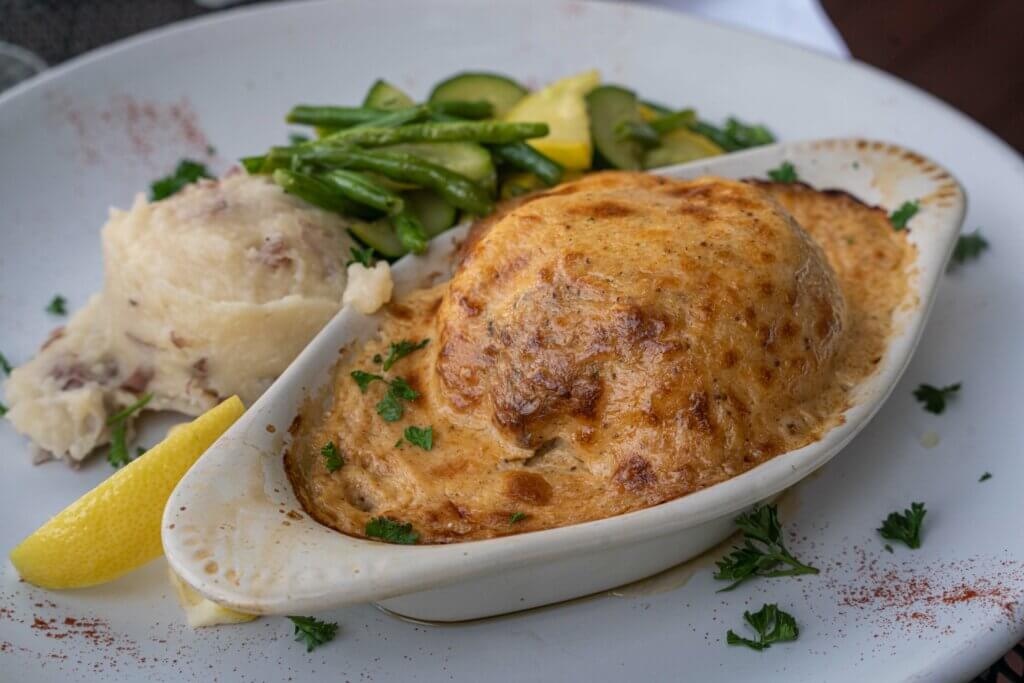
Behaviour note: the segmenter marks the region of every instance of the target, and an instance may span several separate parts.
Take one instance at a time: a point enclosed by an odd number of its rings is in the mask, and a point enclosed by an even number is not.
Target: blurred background
[[[755,32],[765,33],[835,57],[859,59],[915,84],[973,117],[1017,149],[1024,153],[1024,0],[642,0]],[[220,11],[231,5],[257,3],[231,0],[0,0],[0,91],[78,55],[126,37],[184,19]],[[977,679],[976,683],[1024,683],[1024,643],[1020,644]]]
[[[764,0],[648,0],[649,2],[781,37],[838,57],[852,56],[916,84],[975,118],[1023,153],[1024,141],[1024,0]],[[44,68],[124,37],[179,20],[213,12],[232,4],[256,4],[219,0],[0,0],[0,90]]]

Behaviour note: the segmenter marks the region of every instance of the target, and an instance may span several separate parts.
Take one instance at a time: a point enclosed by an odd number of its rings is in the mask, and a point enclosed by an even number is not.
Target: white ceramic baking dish
[[[899,314],[895,334],[877,372],[860,385],[843,424],[829,431],[822,440],[778,457],[722,484],[654,507],[603,520],[489,540],[444,545],[400,546],[353,538],[318,524],[302,511],[282,467],[289,426],[302,402],[328,387],[340,347],[376,333],[377,319],[342,309],[258,402],[200,459],[174,491],[163,516],[163,543],[169,563],[187,583],[217,602],[246,612],[276,614],[304,613],[372,600],[399,614],[425,620],[456,621],[515,611],[581,596],[643,578],[691,558],[724,539],[732,531],[735,513],[783,491],[831,459],[873,416],[898,381],[918,341],[964,214],[966,199],[951,173],[913,152],[891,144],[845,139],[779,144],[666,169],[659,172],[682,179],[710,174],[728,177],[761,177],[785,160],[793,163],[802,179],[819,188],[838,188],[891,211],[906,200],[919,200],[921,209],[911,222],[910,238],[918,250],[913,289],[916,299]],[[452,254],[465,232],[465,225],[436,238],[425,256],[404,258],[393,268],[398,294],[450,274]]]

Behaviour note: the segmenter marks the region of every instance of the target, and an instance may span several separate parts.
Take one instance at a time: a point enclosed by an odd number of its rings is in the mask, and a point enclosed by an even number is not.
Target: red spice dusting
[[[182,155],[201,160],[211,157],[209,142],[200,126],[198,117],[187,97],[183,97],[174,102],[141,101],[127,94],[113,96],[101,103],[75,98],[59,91],[48,93],[47,98],[57,119],[65,124],[71,131],[82,162],[91,166],[103,164],[122,166],[127,161],[139,161],[150,170],[167,172]]]
[[[904,631],[916,625],[937,628],[943,617],[952,617],[952,611],[962,605],[972,605],[977,608],[999,610],[1008,624],[1013,625],[1017,620],[1016,607],[1024,588],[1024,564],[1012,562],[998,562],[979,575],[979,564],[972,561],[953,561],[929,566],[912,560],[900,562],[868,555],[863,548],[854,548],[857,558],[855,580],[842,584],[835,573],[825,580],[835,594],[840,606],[865,610],[874,622],[890,635],[892,630]]]

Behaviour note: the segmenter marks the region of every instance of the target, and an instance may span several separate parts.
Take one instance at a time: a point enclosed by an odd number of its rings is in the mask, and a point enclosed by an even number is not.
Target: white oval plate
[[[849,604],[841,590],[865,582],[859,552],[884,571],[927,573],[939,587],[993,576],[1017,596],[1024,590],[1020,482],[1024,480],[1019,396],[1024,374],[1019,348],[1024,331],[1024,230],[1024,165],[1014,152],[967,118],[917,90],[862,65],[831,60],[804,50],[640,6],[551,2],[476,3],[441,0],[406,5],[353,0],[245,9],[151,34],[95,53],[0,96],[0,322],[2,351],[15,363],[26,360],[56,322],[42,310],[58,291],[77,309],[102,282],[98,230],[110,203],[121,206],[184,155],[203,156],[203,144],[189,127],[188,115],[218,149],[223,171],[229,160],[284,140],[283,113],[295,101],[356,102],[373,79],[383,75],[422,97],[437,78],[465,68],[494,68],[534,84],[594,66],[654,100],[695,105],[712,121],[731,114],[766,123],[784,140],[853,136],[896,141],[955,171],[972,202],[964,229],[982,227],[993,248],[978,261],[945,276],[915,359],[875,420],[819,475],[801,483],[786,521],[794,551],[824,567],[820,577],[758,581],[725,595],[703,568],[683,588],[647,597],[593,599],[480,623],[433,629],[402,623],[365,604],[326,614],[342,624],[337,642],[310,655],[291,639],[289,622],[275,619],[195,634],[186,628],[158,563],[105,587],[50,595],[21,584],[6,564],[0,590],[0,669],[13,680],[176,680],[201,677],[252,680],[313,677],[390,679],[698,679],[959,681],[981,670],[1024,635],[1021,615],[984,602],[934,606],[936,625],[896,621],[892,610]],[[101,457],[75,473],[55,464],[32,468],[24,442],[3,425],[4,476],[0,481],[0,547],[8,548],[111,471]],[[742,611],[775,601],[800,620],[800,640],[759,654],[724,646],[724,631],[742,627]],[[874,531],[885,514],[915,500],[929,504],[922,549],[885,554]],[[53,638],[31,624],[35,618],[97,617],[120,651],[83,635]],[[962,394],[941,417],[923,412],[910,394],[920,382],[943,384],[964,380]],[[157,441],[167,422],[151,421],[141,443]],[[942,436],[938,447],[923,448],[920,437],[931,430]],[[157,125],[146,125],[147,111],[131,104],[152,104]]]
[[[375,333],[379,319],[345,308],[322,330],[286,372],[190,470],[170,497],[163,520],[163,544],[168,561],[183,579],[214,601],[249,613],[292,614],[377,600],[400,614],[424,620],[454,621],[479,618],[567,600],[647,577],[699,554],[731,533],[731,520],[740,510],[774,495],[821,467],[867,424],[898,381],[915,348],[966,209],[961,188],[946,171],[909,150],[883,143],[845,139],[778,144],[658,171],[681,179],[713,174],[731,178],[761,177],[787,160],[813,186],[842,190],[892,211],[906,201],[919,201],[920,210],[911,223],[910,239],[917,249],[909,305],[897,314],[895,332],[875,374],[858,386],[843,422],[821,440],[777,458],[731,480],[655,507],[599,521],[476,542],[428,546],[390,545],[335,533],[303,514],[285,473],[283,453],[288,446],[288,428],[301,406],[318,399],[331,387],[339,350],[357,344]],[[407,257],[395,264],[396,296],[436,282],[438,272],[447,277],[467,226],[460,226],[434,241],[424,257]]]

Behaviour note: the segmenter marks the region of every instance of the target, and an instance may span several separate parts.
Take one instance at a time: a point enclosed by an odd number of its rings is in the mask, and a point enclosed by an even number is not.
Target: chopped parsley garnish
[[[296,642],[301,642],[305,644],[308,652],[334,639],[338,629],[338,624],[334,623],[321,621],[312,617],[288,616],[295,626],[294,633]]]
[[[895,552],[894,551],[893,547],[889,544],[887,542],[884,546],[884,548],[887,552],[891,553]]]
[[[958,239],[953,251],[951,265],[962,265],[969,260],[978,258],[982,252],[989,248],[989,243],[980,233],[980,228],[972,233],[961,235]]]
[[[511,514],[509,518],[509,524],[511,525],[519,523],[527,518],[527,514],[520,511],[516,511]]]
[[[414,352],[423,348],[429,343],[430,339],[424,339],[419,342],[415,343],[409,340],[403,340],[399,342],[390,344],[388,352],[383,361],[382,369],[387,372],[397,361]]]
[[[112,428],[111,434],[110,447],[107,456],[108,461],[115,469],[131,463],[132,458],[127,448],[126,441],[126,428],[123,422]]]
[[[329,442],[322,447],[320,452],[324,459],[326,468],[329,472],[333,472],[341,468],[346,463],[334,442]]]
[[[12,367],[4,355],[0,352],[0,368],[4,373],[6,375],[10,375],[12,371]]]
[[[400,419],[404,413],[404,408],[402,401],[411,401],[416,399],[419,395],[403,378],[399,377],[389,381],[379,375],[358,370],[350,373],[352,378],[358,385],[362,393],[366,392],[370,384],[376,381],[381,381],[389,385],[385,395],[376,405],[377,412],[386,422],[394,422]]]
[[[403,544],[416,544],[420,535],[412,529],[412,523],[403,523],[388,517],[375,517],[366,523],[365,532],[366,536],[380,539],[388,543]]]
[[[736,518],[735,523],[743,531],[745,543],[741,546],[734,546],[730,554],[715,563],[719,570],[713,575],[715,579],[734,582],[719,592],[732,590],[745,581],[756,576],[767,577],[793,576],[807,574],[818,574],[819,570],[798,560],[785,548],[781,526],[779,522],[776,505],[763,505]]]
[[[992,474],[986,471],[981,476],[978,481],[981,482],[987,481],[987,480],[992,478]]]
[[[66,307],[66,299],[60,295],[55,295],[46,308],[45,311],[51,314],[63,316],[67,314]]]
[[[404,413],[404,407],[401,402],[390,389],[385,395],[376,405],[376,412],[387,422],[395,422],[401,419]]]
[[[408,401],[415,400],[419,395],[403,378],[396,378],[389,383],[389,387],[383,399],[377,403],[376,408],[378,414],[387,422],[394,422],[400,420],[404,413],[403,400]]]
[[[922,524],[926,511],[923,503],[913,502],[910,509],[905,509],[902,514],[892,511],[877,530],[883,538],[904,543],[911,549],[916,549],[920,547],[921,543],[920,533]]]
[[[787,161],[782,163],[779,167],[768,171],[768,175],[771,180],[781,183],[795,183],[799,179],[794,166],[791,162]]]
[[[2,403],[0,403],[0,417],[5,416],[8,411],[8,409],[6,405]]]
[[[108,418],[106,425],[111,428],[110,450],[107,455],[108,462],[115,468],[119,468],[131,462],[132,458],[126,444],[127,421],[132,415],[143,408],[152,398],[153,394],[146,394],[136,402]]]
[[[406,441],[426,451],[431,451],[433,443],[433,433],[432,426],[422,428],[414,426],[408,426],[404,432],[404,437]]]
[[[361,393],[365,393],[371,383],[378,380],[385,381],[382,376],[358,370],[350,372],[351,376],[360,388]]]
[[[918,201],[909,201],[904,203],[890,215],[890,220],[895,230],[901,230],[905,228],[912,217],[918,213],[920,207]]]
[[[375,262],[375,250],[371,247],[361,248],[357,246],[351,246],[350,251],[352,258],[346,262],[346,266],[350,265],[354,263],[359,263],[368,268],[372,267]]]
[[[927,384],[921,384],[913,393],[914,397],[923,405],[924,409],[935,414],[942,414],[946,407],[947,400],[957,393],[961,387],[960,382],[940,388]]]
[[[150,201],[159,201],[175,194],[191,183],[195,182],[201,178],[213,178],[204,164],[188,159],[181,160],[173,173],[151,183]]]
[[[757,651],[761,651],[777,643],[797,640],[799,629],[793,616],[778,608],[776,604],[765,604],[758,612],[752,613],[748,611],[744,611],[744,619],[757,633],[757,640],[751,640],[740,636],[730,629],[727,633],[727,644],[732,645],[743,645]]]

